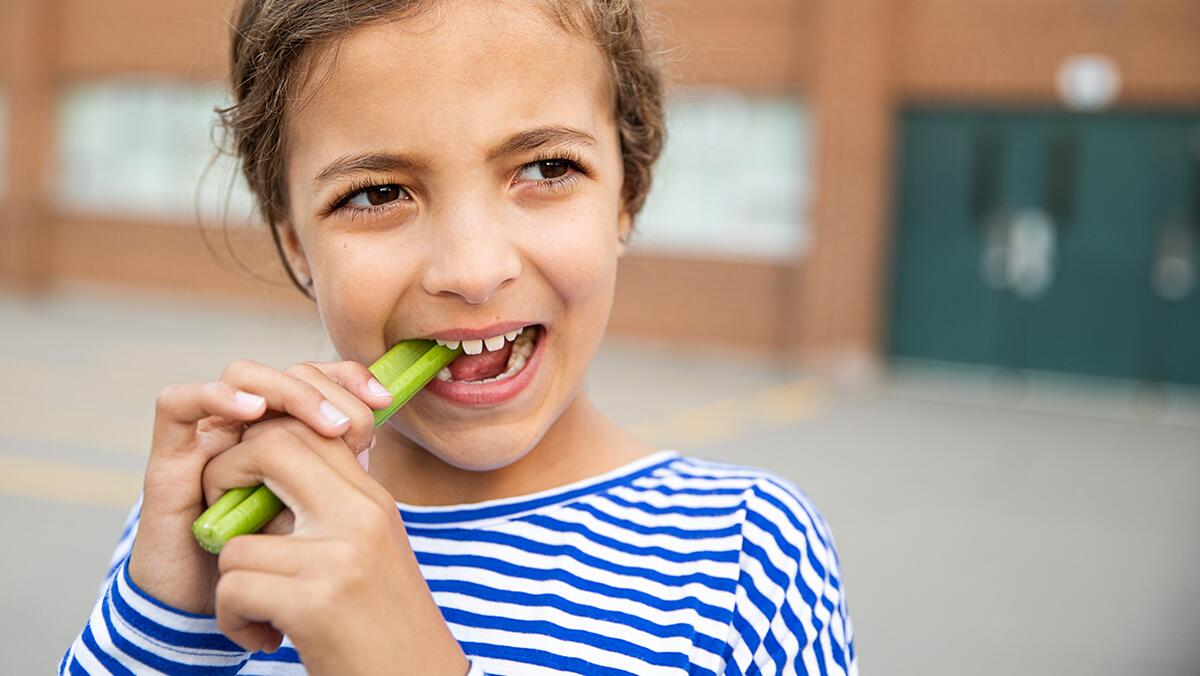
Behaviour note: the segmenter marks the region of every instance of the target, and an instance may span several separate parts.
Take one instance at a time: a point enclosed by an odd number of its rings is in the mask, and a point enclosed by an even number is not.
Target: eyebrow
[[[319,188],[328,183],[336,181],[358,173],[367,172],[393,172],[409,170],[418,171],[425,169],[428,165],[424,160],[405,154],[371,152],[373,153],[352,154],[343,156],[328,165],[317,174],[313,181],[314,188]]]
[[[417,156],[401,153],[387,153],[371,152],[342,156],[322,169],[313,180],[313,188],[319,188],[328,183],[362,172],[424,171],[428,168],[429,162]],[[530,151],[550,146],[594,146],[597,142],[592,134],[576,128],[560,125],[548,125],[533,128],[516,133],[492,149],[486,158],[490,161],[509,155]]]
[[[588,132],[568,126],[556,125],[551,125],[532,128],[515,134],[493,149],[488,155],[489,161],[508,155],[531,151],[548,146],[564,146],[573,145],[592,146],[596,144],[595,138]]]

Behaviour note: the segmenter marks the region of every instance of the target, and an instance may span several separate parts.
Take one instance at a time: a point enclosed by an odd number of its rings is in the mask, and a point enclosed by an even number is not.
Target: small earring
[[[629,235],[630,234],[627,233],[619,235],[618,239],[621,244],[627,244],[629,239]]]

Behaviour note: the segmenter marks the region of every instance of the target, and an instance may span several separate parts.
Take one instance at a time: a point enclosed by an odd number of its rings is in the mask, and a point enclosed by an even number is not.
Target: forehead
[[[429,10],[412,18],[356,29],[335,45],[324,47],[312,55],[311,73],[293,100],[298,104],[286,123],[289,171],[312,177],[323,162],[348,152],[384,149],[428,154],[435,159],[448,151],[480,150],[525,127],[549,123],[574,126],[591,132],[599,140],[608,136],[603,129],[612,125],[612,105],[604,56],[592,41],[563,29],[533,3],[510,0],[461,0],[437,3]]]

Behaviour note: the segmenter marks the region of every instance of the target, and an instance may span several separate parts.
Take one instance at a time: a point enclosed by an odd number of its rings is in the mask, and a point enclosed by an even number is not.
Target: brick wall
[[[658,22],[672,83],[734,86],[749,91],[794,91],[807,96],[815,114],[817,195],[811,215],[811,247],[804,258],[784,264],[631,255],[623,262],[612,331],[670,339],[730,341],[776,349],[783,344],[813,358],[825,354],[876,355],[884,332],[892,179],[893,120],[905,106],[956,103],[1044,107],[1055,104],[1054,73],[1063,56],[1080,52],[1102,52],[1117,60],[1125,83],[1120,105],[1145,108],[1200,108],[1200,1],[1184,0],[648,0]],[[56,87],[67,81],[134,72],[213,81],[224,76],[227,0],[10,0],[0,3],[0,77],[10,94],[16,142],[10,141],[10,192],[3,203],[0,280],[35,284],[65,277],[103,279],[247,296],[262,293],[211,261],[189,230],[128,221],[69,218],[47,212],[37,195],[38,173],[50,171],[54,140],[44,138]],[[126,259],[88,255],[104,242],[120,242],[132,254]]]

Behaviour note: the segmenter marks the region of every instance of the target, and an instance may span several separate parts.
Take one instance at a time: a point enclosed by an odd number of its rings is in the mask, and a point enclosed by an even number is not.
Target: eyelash
[[[351,218],[359,218],[391,210],[397,202],[406,200],[400,199],[380,205],[369,207],[350,207],[346,204],[361,193],[372,188],[395,186],[407,196],[407,201],[412,199],[406,188],[397,183],[385,183],[370,179],[358,179],[350,184],[347,190],[329,204],[322,215],[329,215],[342,210]],[[551,161],[566,161],[573,172],[559,178],[530,181],[548,192],[555,194],[563,192],[573,186],[581,176],[591,176],[591,171],[578,155],[570,151],[560,151],[556,153],[539,154],[519,168],[518,173],[531,165]]]

